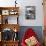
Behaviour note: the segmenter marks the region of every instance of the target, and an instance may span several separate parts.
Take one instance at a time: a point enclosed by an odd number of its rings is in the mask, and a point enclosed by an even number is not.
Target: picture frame
[[[11,15],[17,15],[18,12],[15,10],[10,10],[9,13]]]
[[[2,15],[9,15],[9,10],[2,10]]]
[[[35,13],[36,9],[35,6],[26,6],[25,14],[25,18],[29,20],[31,19],[35,19],[36,18],[36,14]]]

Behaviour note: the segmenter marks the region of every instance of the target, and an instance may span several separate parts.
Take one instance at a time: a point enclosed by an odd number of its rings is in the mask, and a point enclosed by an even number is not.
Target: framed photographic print
[[[18,12],[15,10],[10,10],[9,14],[12,15],[16,15]]]
[[[9,10],[2,10],[2,15],[9,15]]]
[[[25,15],[26,19],[35,19],[36,15],[35,17],[35,9],[36,11],[35,6],[26,6],[26,11]]]
[[[14,10],[10,10],[9,14],[12,15],[14,15]]]

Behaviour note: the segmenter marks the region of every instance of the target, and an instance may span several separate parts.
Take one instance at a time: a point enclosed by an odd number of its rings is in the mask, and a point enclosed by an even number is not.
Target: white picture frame
[[[9,10],[2,10],[2,15],[9,15]]]

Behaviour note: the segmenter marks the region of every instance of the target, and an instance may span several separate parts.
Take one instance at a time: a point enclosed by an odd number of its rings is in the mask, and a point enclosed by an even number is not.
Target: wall
[[[43,17],[43,11],[42,0],[17,0],[17,2],[18,4],[16,5],[20,7],[19,12],[19,16],[20,14],[19,18],[19,22],[20,26],[35,26],[37,27],[33,27],[37,33],[38,36],[41,42],[42,42],[43,39],[40,38],[43,38],[43,33],[42,35],[43,32],[42,27],[38,27],[41,26],[43,26],[43,19],[44,15]],[[35,6],[36,8],[36,19],[34,20],[26,20],[25,17],[25,6]],[[2,7],[6,6],[5,7],[15,6],[15,5],[14,1],[16,0],[0,0],[0,6]],[[26,30],[23,29],[23,27],[20,27],[22,30],[21,29],[20,33]],[[28,28],[26,27],[24,27],[24,28]],[[11,18],[12,18],[12,17],[11,16]],[[9,19],[10,19],[10,18],[9,17]],[[14,22],[14,21],[13,20],[13,22]],[[39,29],[39,30],[38,31],[38,29]],[[39,33],[38,34],[38,32],[39,32]],[[20,36],[20,38],[21,38],[21,37]]]
[[[20,41],[21,41],[23,37],[25,32],[26,32],[28,28],[32,28],[37,35],[38,38],[41,43],[43,43],[43,37],[42,30],[42,26],[21,26],[20,28],[19,37]]]
[[[20,14],[19,20],[19,24],[22,26],[43,26],[43,9],[42,11],[43,7],[42,4],[42,0],[20,0],[22,1],[18,0],[17,1],[18,4],[16,5],[20,7],[19,16]],[[26,20],[25,17],[25,6],[35,6],[36,8],[36,19],[34,20]],[[10,6],[14,6],[15,5],[14,1],[16,0],[8,0],[10,1],[6,0],[0,0],[0,6],[4,7],[5,5],[5,7],[8,6],[9,7]]]
[[[43,14],[42,7],[43,9],[42,4],[42,0],[27,0],[23,1],[24,0],[20,1],[19,1],[21,5],[21,6],[20,10],[21,8],[20,14],[21,12],[20,16],[21,20],[19,18],[20,22],[20,25],[25,26],[43,26]],[[36,19],[34,20],[26,20],[24,16],[25,16],[25,6],[29,6],[27,5],[32,6],[36,6]]]

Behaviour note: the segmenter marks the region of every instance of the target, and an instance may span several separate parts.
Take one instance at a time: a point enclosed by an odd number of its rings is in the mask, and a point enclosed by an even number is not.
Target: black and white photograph
[[[36,18],[35,15],[35,6],[26,6],[26,10],[25,15],[26,19],[35,19]]]

